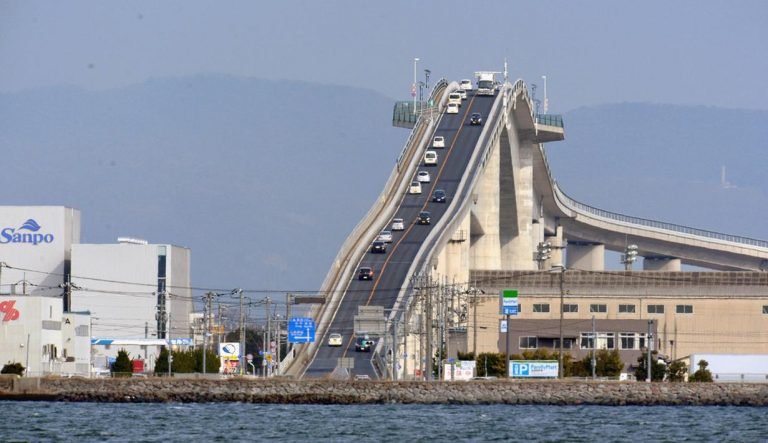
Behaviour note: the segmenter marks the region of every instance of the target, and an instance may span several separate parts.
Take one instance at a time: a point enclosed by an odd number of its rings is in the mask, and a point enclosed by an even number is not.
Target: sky
[[[432,71],[432,78],[467,79],[477,70],[501,71],[506,58],[512,79],[520,78],[538,85],[537,94],[543,95],[543,75],[547,77],[547,91],[550,113],[565,112],[583,106],[625,102],[661,103],[766,110],[768,91],[765,80],[768,69],[768,1],[657,1],[634,2],[604,1],[580,2],[555,0],[543,2],[488,1],[477,4],[464,1],[289,1],[267,2],[138,1],[126,2],[83,1],[52,2],[0,0],[0,92],[11,92],[63,85],[102,90],[140,83],[148,79],[215,73],[275,80],[288,79],[372,89],[394,99],[408,99],[413,81],[415,57],[418,80],[424,79],[424,68]]]

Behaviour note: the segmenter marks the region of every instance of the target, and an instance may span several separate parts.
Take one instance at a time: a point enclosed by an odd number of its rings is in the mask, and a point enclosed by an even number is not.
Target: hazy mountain
[[[624,103],[577,109],[564,115],[567,140],[547,145],[548,158],[556,179],[566,193],[584,203],[614,212],[720,232],[768,240],[768,183],[764,178],[767,163],[768,112],[700,107]],[[722,166],[726,166],[726,184],[721,181]]]
[[[213,76],[152,81],[133,87],[98,93],[61,88],[0,96],[0,140],[4,169],[0,182],[5,191],[2,205],[67,205],[82,209],[83,242],[114,242],[119,235],[130,235],[156,242],[182,245],[192,248],[194,286],[260,289],[317,289],[344,239],[363,216],[382,188],[409,132],[391,126],[392,100],[368,90],[311,84]]]
[[[65,205],[82,209],[84,243],[108,243],[125,234],[158,243],[172,243],[192,248],[193,284],[200,287],[294,290],[318,288],[343,241],[378,196],[409,133],[391,126],[392,99],[368,90],[313,84],[215,76],[157,80],[127,88],[98,92],[63,87],[0,96],[0,146],[4,173],[0,177],[5,205]],[[743,111],[661,105],[621,104],[575,110],[565,115],[567,140],[547,146],[548,157],[562,188],[574,198],[597,207],[638,216],[753,237],[768,238],[764,222],[768,213],[768,190],[762,178],[766,156],[762,149],[768,136],[767,112]],[[725,164],[732,187],[721,187],[720,170]]]

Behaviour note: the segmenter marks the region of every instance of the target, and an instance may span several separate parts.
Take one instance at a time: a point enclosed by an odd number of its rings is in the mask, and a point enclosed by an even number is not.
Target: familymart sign
[[[501,315],[517,315],[519,311],[518,298],[518,290],[502,290],[500,293],[500,299]]]

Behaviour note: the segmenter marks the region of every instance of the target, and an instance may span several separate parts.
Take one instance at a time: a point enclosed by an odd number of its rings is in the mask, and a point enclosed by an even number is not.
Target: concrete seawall
[[[727,405],[768,406],[768,384],[657,383],[569,381],[529,381],[421,382],[352,381],[348,382],[241,379],[217,380],[185,379],[67,379],[44,378],[32,379],[3,380],[0,384],[0,400],[43,400],[85,402],[234,402],[288,404],[380,404],[391,403],[414,404],[516,404],[559,405]]]

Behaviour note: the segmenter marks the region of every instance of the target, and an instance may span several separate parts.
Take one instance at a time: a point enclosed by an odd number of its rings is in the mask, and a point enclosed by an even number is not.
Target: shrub
[[[2,374],[15,374],[21,376],[23,376],[26,368],[20,363],[17,362],[13,363],[9,363],[5,364],[0,372]]]

